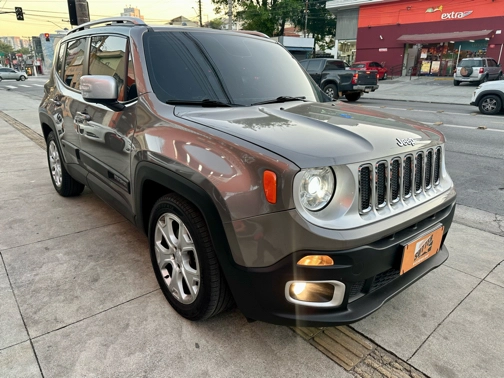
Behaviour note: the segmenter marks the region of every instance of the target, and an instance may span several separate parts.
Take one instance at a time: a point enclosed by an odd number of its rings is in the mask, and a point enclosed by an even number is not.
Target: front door
[[[130,184],[131,180],[130,163],[132,148],[131,139],[135,128],[136,92],[134,88],[134,75],[128,52],[128,40],[121,36],[105,35],[91,37],[89,62],[88,67],[88,75],[107,75],[115,78],[118,85],[118,101],[125,106],[121,112],[96,103],[86,102],[80,103],[75,115],[74,121],[79,131],[81,148],[80,157],[81,161],[92,174],[103,183],[110,187],[128,202],[131,191]]]

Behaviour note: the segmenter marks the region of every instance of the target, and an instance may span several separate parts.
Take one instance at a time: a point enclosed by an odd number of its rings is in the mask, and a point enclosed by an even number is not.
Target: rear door
[[[318,59],[309,60],[306,68],[307,71],[317,84],[320,85],[321,82],[322,64],[325,60]]]
[[[486,60],[488,61],[487,62],[489,75],[489,79],[491,79],[492,80],[497,78],[499,72],[499,68],[496,61],[490,58]]]

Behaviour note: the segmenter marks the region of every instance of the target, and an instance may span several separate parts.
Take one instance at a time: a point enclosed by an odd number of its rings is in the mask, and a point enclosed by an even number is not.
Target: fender
[[[499,90],[491,89],[489,90],[482,91],[480,94],[479,93],[475,101],[476,104],[480,104],[479,103],[482,98],[483,97],[489,95],[497,95],[501,100],[504,105],[504,92],[503,92]]]
[[[44,139],[46,140],[49,133],[52,131],[56,134],[57,134],[53,119],[50,117],[45,108],[39,108],[39,117],[42,131]],[[51,131],[47,131],[44,127],[43,124],[49,126],[50,130]]]
[[[134,192],[136,223],[147,235],[149,219],[143,213],[142,188],[146,180],[151,180],[184,197],[196,206],[205,219],[220,266],[225,278],[239,308],[245,308],[249,306],[260,309],[260,305],[252,297],[248,291],[248,285],[244,283],[244,278],[242,273],[244,268],[235,263],[230,248],[240,248],[230,219],[223,219],[210,194],[202,188],[184,177],[169,169],[148,161],[142,161],[137,165],[134,186]],[[211,194],[216,197],[216,192]]]

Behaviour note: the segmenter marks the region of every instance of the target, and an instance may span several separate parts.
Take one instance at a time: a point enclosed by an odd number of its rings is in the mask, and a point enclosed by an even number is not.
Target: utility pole
[[[308,37],[307,36],[307,27],[308,11],[308,0],[306,0],[305,5],[305,19],[304,34],[304,38]]]
[[[202,7],[201,0],[198,1],[199,5],[199,19],[200,27],[203,27],[202,18]]]
[[[228,29],[231,30],[232,30],[232,6],[233,4],[232,0],[228,0]]]

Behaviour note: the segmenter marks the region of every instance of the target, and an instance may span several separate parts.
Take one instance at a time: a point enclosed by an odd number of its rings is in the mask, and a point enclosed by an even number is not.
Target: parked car
[[[387,79],[388,70],[387,68],[382,66],[380,63],[372,61],[358,61],[360,62],[355,62],[351,65],[351,69],[358,70],[377,71],[378,79],[379,80],[383,80]]]
[[[193,321],[208,318],[236,304],[246,318],[280,324],[321,326],[351,323],[370,315],[387,301],[449,258],[444,241],[454,216],[456,194],[445,164],[445,141],[442,133],[423,124],[329,99],[283,46],[271,39],[228,31],[180,27],[148,26],[141,19],[119,17],[82,24],[63,37],[55,49],[55,60],[39,110],[41,129],[47,144],[48,169],[54,188],[63,197],[80,195],[86,185],[147,235],[154,274],[167,301],[182,316]],[[91,123],[100,128],[100,136],[107,130],[129,141],[130,148],[117,148],[79,132]],[[67,206],[80,206],[75,200]]]
[[[1,68],[0,69],[0,82],[3,80],[10,80],[25,81],[28,77],[27,73],[24,71],[17,71],[11,68],[5,67]]]
[[[346,63],[341,60],[320,58],[299,61],[314,80],[327,95],[334,99],[338,99],[340,92],[348,101],[353,102],[359,100],[363,93],[373,92],[378,89],[377,76],[376,71],[351,70],[346,68]]]
[[[503,75],[501,65],[496,62],[495,59],[487,57],[483,57],[481,58],[466,58],[461,60],[458,65],[454,74],[454,85],[457,86],[462,82],[472,82],[483,83],[490,80],[501,80]]]
[[[482,114],[493,115],[497,114],[503,110],[504,98],[504,81],[497,81],[495,82],[489,82],[479,85],[473,93],[470,104],[471,105],[477,106]]]

